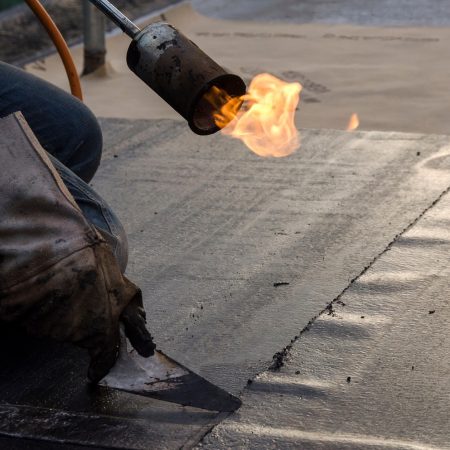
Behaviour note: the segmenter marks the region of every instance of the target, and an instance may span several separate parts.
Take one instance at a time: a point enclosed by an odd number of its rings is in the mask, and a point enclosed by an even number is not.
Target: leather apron
[[[101,347],[119,328],[119,318],[124,308],[136,297],[141,298],[140,290],[122,275],[110,248],[95,228],[87,222],[43,149],[20,112],[0,119],[0,321],[16,324],[31,334],[72,342],[89,349]]]

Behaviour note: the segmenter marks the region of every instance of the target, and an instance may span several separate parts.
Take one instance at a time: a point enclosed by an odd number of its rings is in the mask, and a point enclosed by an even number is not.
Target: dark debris
[[[272,286],[276,287],[290,285],[290,283],[288,282],[276,282],[272,284],[274,285]]]

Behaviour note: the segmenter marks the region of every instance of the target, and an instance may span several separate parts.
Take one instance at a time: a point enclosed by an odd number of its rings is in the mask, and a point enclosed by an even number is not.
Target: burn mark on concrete
[[[423,42],[430,43],[439,42],[441,39],[433,37],[426,38],[422,37],[402,36],[387,35],[381,36],[354,35],[345,35],[343,34],[339,35],[332,33],[326,33],[321,37],[324,39],[331,39],[353,41],[374,41],[391,42],[395,41],[416,42]]]
[[[297,81],[301,83],[303,88],[308,91],[318,94],[322,94],[330,92],[330,89],[324,85],[314,81],[309,78],[304,74],[297,71],[289,70],[281,73],[282,77],[287,80],[292,81]]]
[[[274,285],[272,286],[277,287],[290,285],[290,283],[288,282],[276,282],[272,284]]]
[[[301,101],[308,104],[321,103],[321,99],[316,96],[318,96],[331,92],[331,89],[322,84],[312,80],[302,73],[294,70],[286,70],[281,72],[274,72],[274,75],[289,82],[300,82],[303,88],[301,96]],[[253,78],[258,74],[265,71],[261,68],[253,67],[241,67],[240,71],[247,76],[244,78],[247,85],[249,85]]]
[[[316,103],[320,103],[320,100],[315,97],[307,96],[304,95],[301,102],[309,104]],[[298,110],[299,110],[299,108],[295,109]]]
[[[300,39],[306,39],[307,37],[306,35],[290,33],[280,33],[258,32],[214,32],[203,31],[195,33],[197,36],[208,37],[221,37],[219,38],[228,37],[255,38],[277,38]]]

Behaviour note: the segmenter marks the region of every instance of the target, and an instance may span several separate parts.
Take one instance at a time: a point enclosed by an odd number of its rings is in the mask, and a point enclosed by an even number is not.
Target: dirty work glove
[[[156,347],[149,332],[146,327],[146,315],[143,307],[141,298],[136,297],[125,309],[121,317],[121,322],[123,323],[125,334],[136,351],[143,357],[149,357],[153,355]],[[91,361],[88,372],[88,378],[93,383],[97,383],[108,374],[111,368],[115,365],[118,355],[120,343],[120,336],[113,332],[112,340],[102,347],[94,348],[90,351]]]
[[[111,249],[92,225],[87,222],[62,180],[20,113],[16,113],[0,120],[0,235],[0,321],[26,330],[29,334],[73,343],[88,350],[92,358],[87,375],[92,382],[97,382],[106,375],[115,362],[118,355],[121,322],[129,341],[143,357],[152,355],[155,347],[145,325],[145,313],[143,308],[141,291],[122,274]]]
[[[149,332],[146,327],[146,316],[145,311],[142,305],[142,300],[140,296],[136,296],[125,309],[122,314],[121,319],[125,333],[131,344],[140,355],[144,357],[149,357],[153,355],[156,347]],[[91,382],[96,383],[107,375],[116,362],[118,355],[120,343],[120,334],[114,331],[113,333],[105,335],[105,341],[104,345],[91,348],[90,352],[91,360],[88,372],[88,377]]]
[[[109,248],[104,248],[101,252],[97,252],[97,264],[103,264],[101,272],[106,275],[105,280],[108,287],[109,305],[106,303],[106,311],[102,308],[94,312],[94,320],[99,326],[97,338],[94,324],[90,324],[87,340],[83,339],[79,344],[89,349],[91,360],[88,372],[88,377],[92,383],[96,383],[106,376],[117,360],[120,342],[120,327],[124,332],[131,344],[141,356],[148,357],[154,354],[155,347],[151,336],[146,327],[146,314],[143,306],[141,290],[121,274],[115,259],[112,255]],[[110,310],[109,321],[102,321],[108,314],[108,305]],[[126,303],[125,307],[119,306],[118,310],[114,307],[122,304]],[[90,317],[86,317],[87,324],[92,321]],[[84,309],[81,313],[83,318]]]
[[[140,355],[147,357],[153,355],[155,347],[150,334],[146,328],[146,318],[142,303],[142,295],[140,289],[122,275],[110,248],[105,242],[94,239],[91,246],[86,247],[68,256],[47,270],[39,274],[0,292],[0,320],[15,324],[26,330],[28,334],[40,337],[50,337],[56,340],[70,342],[87,349],[92,357],[87,375],[91,382],[96,383],[102,379],[114,365],[118,356],[120,337],[120,323],[122,323],[127,337]]]
[[[143,305],[141,291],[138,288],[135,295],[123,311],[120,317],[121,327],[131,344],[140,355],[144,357],[149,357],[153,355],[156,347],[149,332],[146,327],[146,314]],[[94,346],[90,350],[91,361],[88,372],[88,377],[91,382],[96,383],[106,376],[117,360],[120,343],[120,331],[117,329],[118,325],[114,325],[115,329],[110,333],[105,333],[105,342],[101,344],[94,343]]]

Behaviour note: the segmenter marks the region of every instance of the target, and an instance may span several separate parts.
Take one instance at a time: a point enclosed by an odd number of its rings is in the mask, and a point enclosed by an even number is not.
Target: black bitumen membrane
[[[108,119],[102,122],[106,144],[102,164],[93,184],[122,218],[129,237],[131,257],[127,275],[142,288],[149,326],[159,348],[176,360],[227,391],[239,395],[248,381],[271,366],[273,357],[335,299],[399,234],[419,217],[450,185],[446,149],[449,137],[376,132],[349,133],[330,130],[303,131],[301,150],[287,159],[259,159],[235,140],[216,135],[207,139],[193,134],[185,122]],[[177,405],[119,391],[91,387],[86,383],[87,354],[75,347],[7,335],[1,339],[0,396],[0,437],[24,438],[23,445],[29,445],[29,439],[126,449],[175,448],[195,445],[225,415]]]
[[[1,345],[2,364],[0,370],[0,437],[12,439],[17,449],[38,448],[40,441],[43,448],[51,448],[46,442],[54,442],[54,448],[59,448],[56,442],[112,448],[145,449],[150,441],[153,448],[177,447],[183,445],[194,435],[204,433],[216,421],[220,414],[159,401],[115,390],[92,386],[87,382],[86,375],[88,360],[86,352],[69,345],[28,338],[12,331],[3,331]],[[0,439],[0,448],[16,448],[8,441],[8,446],[3,447]]]
[[[437,155],[447,138],[413,138],[381,133],[368,144],[363,134],[355,134],[359,155],[354,161],[354,142],[348,143],[346,134],[306,134],[303,157],[288,163],[264,162],[243,153],[245,149],[211,140],[207,146],[191,137],[184,124],[167,121],[127,121],[109,120],[104,122],[106,145],[104,165],[94,183],[125,220],[131,243],[131,275],[144,287],[152,332],[169,354],[237,395],[254,376],[270,366],[273,357],[356,277],[400,233],[418,217],[450,184],[445,158]],[[1,337],[0,398],[0,450],[108,448],[172,448],[194,445],[223,415],[183,407],[122,392],[89,387],[86,381],[87,354],[71,346],[35,340],[4,332]],[[283,2],[256,1],[225,8],[225,2],[195,0],[201,11],[225,18],[291,20],[298,22],[354,23],[361,25],[398,25],[449,26],[450,16],[446,1],[331,1]],[[442,180],[422,187],[419,182],[431,173],[417,174],[418,167],[426,167],[428,157]],[[407,144],[399,150],[372,155],[379,148],[395,148],[401,141]],[[288,278],[289,285],[273,287]],[[228,275],[213,268],[228,268]],[[222,200],[223,212],[216,209]],[[275,236],[281,229],[287,235]]]

